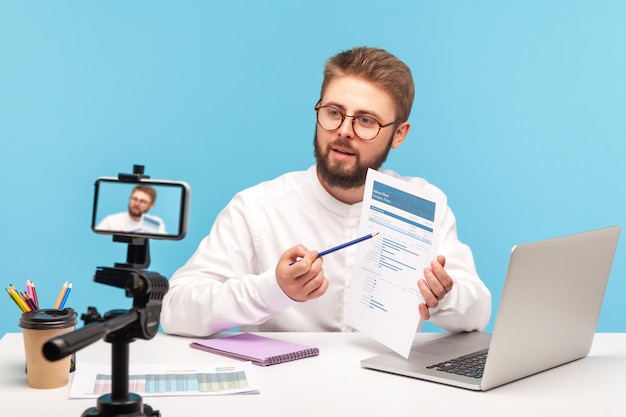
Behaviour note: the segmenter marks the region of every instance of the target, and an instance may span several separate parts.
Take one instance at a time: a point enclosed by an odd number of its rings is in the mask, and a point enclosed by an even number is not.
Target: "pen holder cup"
[[[48,361],[43,354],[43,345],[51,338],[74,330],[77,323],[77,316],[75,311],[70,308],[60,309],[41,309],[23,313],[18,324],[22,329],[25,353],[27,379],[29,387],[44,389],[63,387],[69,383],[69,373],[75,369],[75,354],[70,355],[57,361]]]

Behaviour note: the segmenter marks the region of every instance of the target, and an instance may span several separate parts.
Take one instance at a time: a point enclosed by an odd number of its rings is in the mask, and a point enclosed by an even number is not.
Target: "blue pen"
[[[372,233],[337,246],[318,253],[318,257],[322,257],[323,256],[344,248],[355,244],[371,238],[379,234],[377,233]],[[289,265],[292,265],[301,260],[299,258],[298,260],[290,263]]]

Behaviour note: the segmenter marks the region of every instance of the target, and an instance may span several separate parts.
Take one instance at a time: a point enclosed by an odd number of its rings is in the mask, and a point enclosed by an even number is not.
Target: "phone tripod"
[[[113,268],[99,267],[95,273],[94,281],[126,289],[126,295],[133,298],[133,307],[128,310],[111,310],[101,317],[95,307],[89,307],[87,313],[80,317],[86,323],[82,328],[53,338],[45,343],[43,349],[44,356],[49,360],[57,360],[67,356],[103,338],[112,345],[111,357],[112,363],[111,376],[112,388],[111,393],[99,396],[96,407],[88,408],[81,416],[116,417],[160,417],[160,412],[143,403],[141,395],[129,392],[129,344],[137,338],[149,340],[157,334],[162,301],[169,288],[168,280],[160,274],[137,268],[147,266],[149,262],[147,240],[143,238],[129,238],[128,262],[124,264],[118,264]]]

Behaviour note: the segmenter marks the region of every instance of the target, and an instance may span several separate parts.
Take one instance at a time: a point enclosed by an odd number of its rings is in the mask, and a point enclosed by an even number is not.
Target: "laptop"
[[[587,356],[593,340],[621,229],[620,225],[601,229],[514,246],[511,253],[503,290],[492,333],[480,332],[465,332],[450,334],[430,342],[413,347],[407,360],[393,351],[360,361],[362,367],[469,389],[485,391]]]

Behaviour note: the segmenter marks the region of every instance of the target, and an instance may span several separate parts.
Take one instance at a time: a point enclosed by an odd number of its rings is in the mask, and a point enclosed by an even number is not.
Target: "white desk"
[[[255,367],[262,388],[259,395],[245,395],[186,397],[144,397],[144,402],[161,411],[162,417],[221,416],[323,417],[330,416],[464,416],[626,416],[626,334],[597,334],[590,354],[587,358],[484,392],[475,392],[361,368],[359,360],[389,350],[363,334],[341,333],[268,333],[269,336],[319,347],[320,356],[267,367]],[[79,416],[87,409],[96,405],[96,399],[68,400],[68,387],[49,390],[30,389],[26,381],[21,333],[8,333],[0,341],[0,398],[5,414],[13,416]],[[130,364],[186,362],[228,362],[226,358],[189,348],[190,339],[160,334],[150,341],[138,340],[130,344]],[[78,361],[110,365],[111,344],[100,341],[77,352]],[[419,334],[417,338],[437,338],[439,334]],[[14,405],[9,413],[6,408],[9,403]]]

